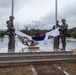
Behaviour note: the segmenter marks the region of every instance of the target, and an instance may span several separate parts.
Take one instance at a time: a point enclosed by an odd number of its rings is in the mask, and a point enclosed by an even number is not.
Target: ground
[[[26,66],[12,67],[8,67],[0,68],[0,75],[33,75],[33,73],[31,69],[30,65],[26,65]],[[70,74],[71,75],[76,75],[76,63],[61,63],[57,64],[59,66],[64,70]]]
[[[13,67],[8,67],[0,68],[0,75],[35,75],[33,73],[30,65],[25,65],[27,66],[23,66]],[[61,67],[63,69],[61,70],[65,70],[68,74],[69,72],[69,75],[76,75],[76,63],[58,63],[60,64],[56,64],[56,65]],[[73,49],[73,52],[76,53],[76,49]]]
[[[62,63],[58,64],[60,67],[71,75],[76,75],[76,63]]]

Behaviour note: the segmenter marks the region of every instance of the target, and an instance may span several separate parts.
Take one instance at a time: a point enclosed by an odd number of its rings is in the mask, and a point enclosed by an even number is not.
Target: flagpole
[[[13,17],[14,13],[14,0],[12,0],[12,11],[11,12]]]
[[[13,39],[12,45],[13,53],[15,50],[15,32],[13,32],[13,37],[12,41]],[[12,0],[12,4],[11,8],[12,10],[11,11],[11,15],[14,16],[14,0]],[[14,26],[14,21],[13,23],[13,28]]]
[[[55,29],[57,26],[57,2],[59,1],[55,0]],[[58,38],[56,37],[54,37],[54,48],[53,46],[54,50],[56,50],[57,52],[58,48]]]
[[[55,0],[55,29],[57,26],[57,0]]]

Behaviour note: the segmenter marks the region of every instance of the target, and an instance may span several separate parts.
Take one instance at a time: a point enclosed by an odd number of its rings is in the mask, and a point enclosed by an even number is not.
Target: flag
[[[58,26],[57,28],[51,31],[46,33],[46,36],[44,40],[47,40],[49,36],[54,37],[59,36],[60,35],[59,28]]]
[[[40,41],[44,40],[45,36],[45,34],[41,34],[37,36],[33,36],[32,39],[36,41]]]
[[[22,37],[28,40],[32,40],[32,37],[18,30],[15,30],[15,34],[18,36]]]
[[[39,34],[41,35],[32,37],[33,40],[37,41],[48,40],[50,36],[51,37],[55,37],[60,35],[59,31],[59,27],[51,31],[44,34]]]
[[[57,27],[57,28],[51,31],[44,34],[41,34],[37,36],[34,36],[32,37],[26,34],[25,34],[22,32],[18,30],[15,31],[16,35],[17,35],[26,39],[27,40],[33,40],[38,41],[47,40],[52,37],[55,37],[60,35],[59,31],[59,27]]]

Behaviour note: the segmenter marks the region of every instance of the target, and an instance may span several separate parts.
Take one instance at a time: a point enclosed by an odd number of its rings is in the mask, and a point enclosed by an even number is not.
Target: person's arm
[[[63,27],[65,28],[62,28],[62,31],[64,31],[68,28],[68,24],[65,24],[67,25]]]
[[[52,28],[53,31],[55,28],[55,24]]]

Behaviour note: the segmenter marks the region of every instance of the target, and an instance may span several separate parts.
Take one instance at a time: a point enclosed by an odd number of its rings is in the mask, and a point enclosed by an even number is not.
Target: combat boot
[[[65,50],[65,48],[61,48],[60,50]]]

